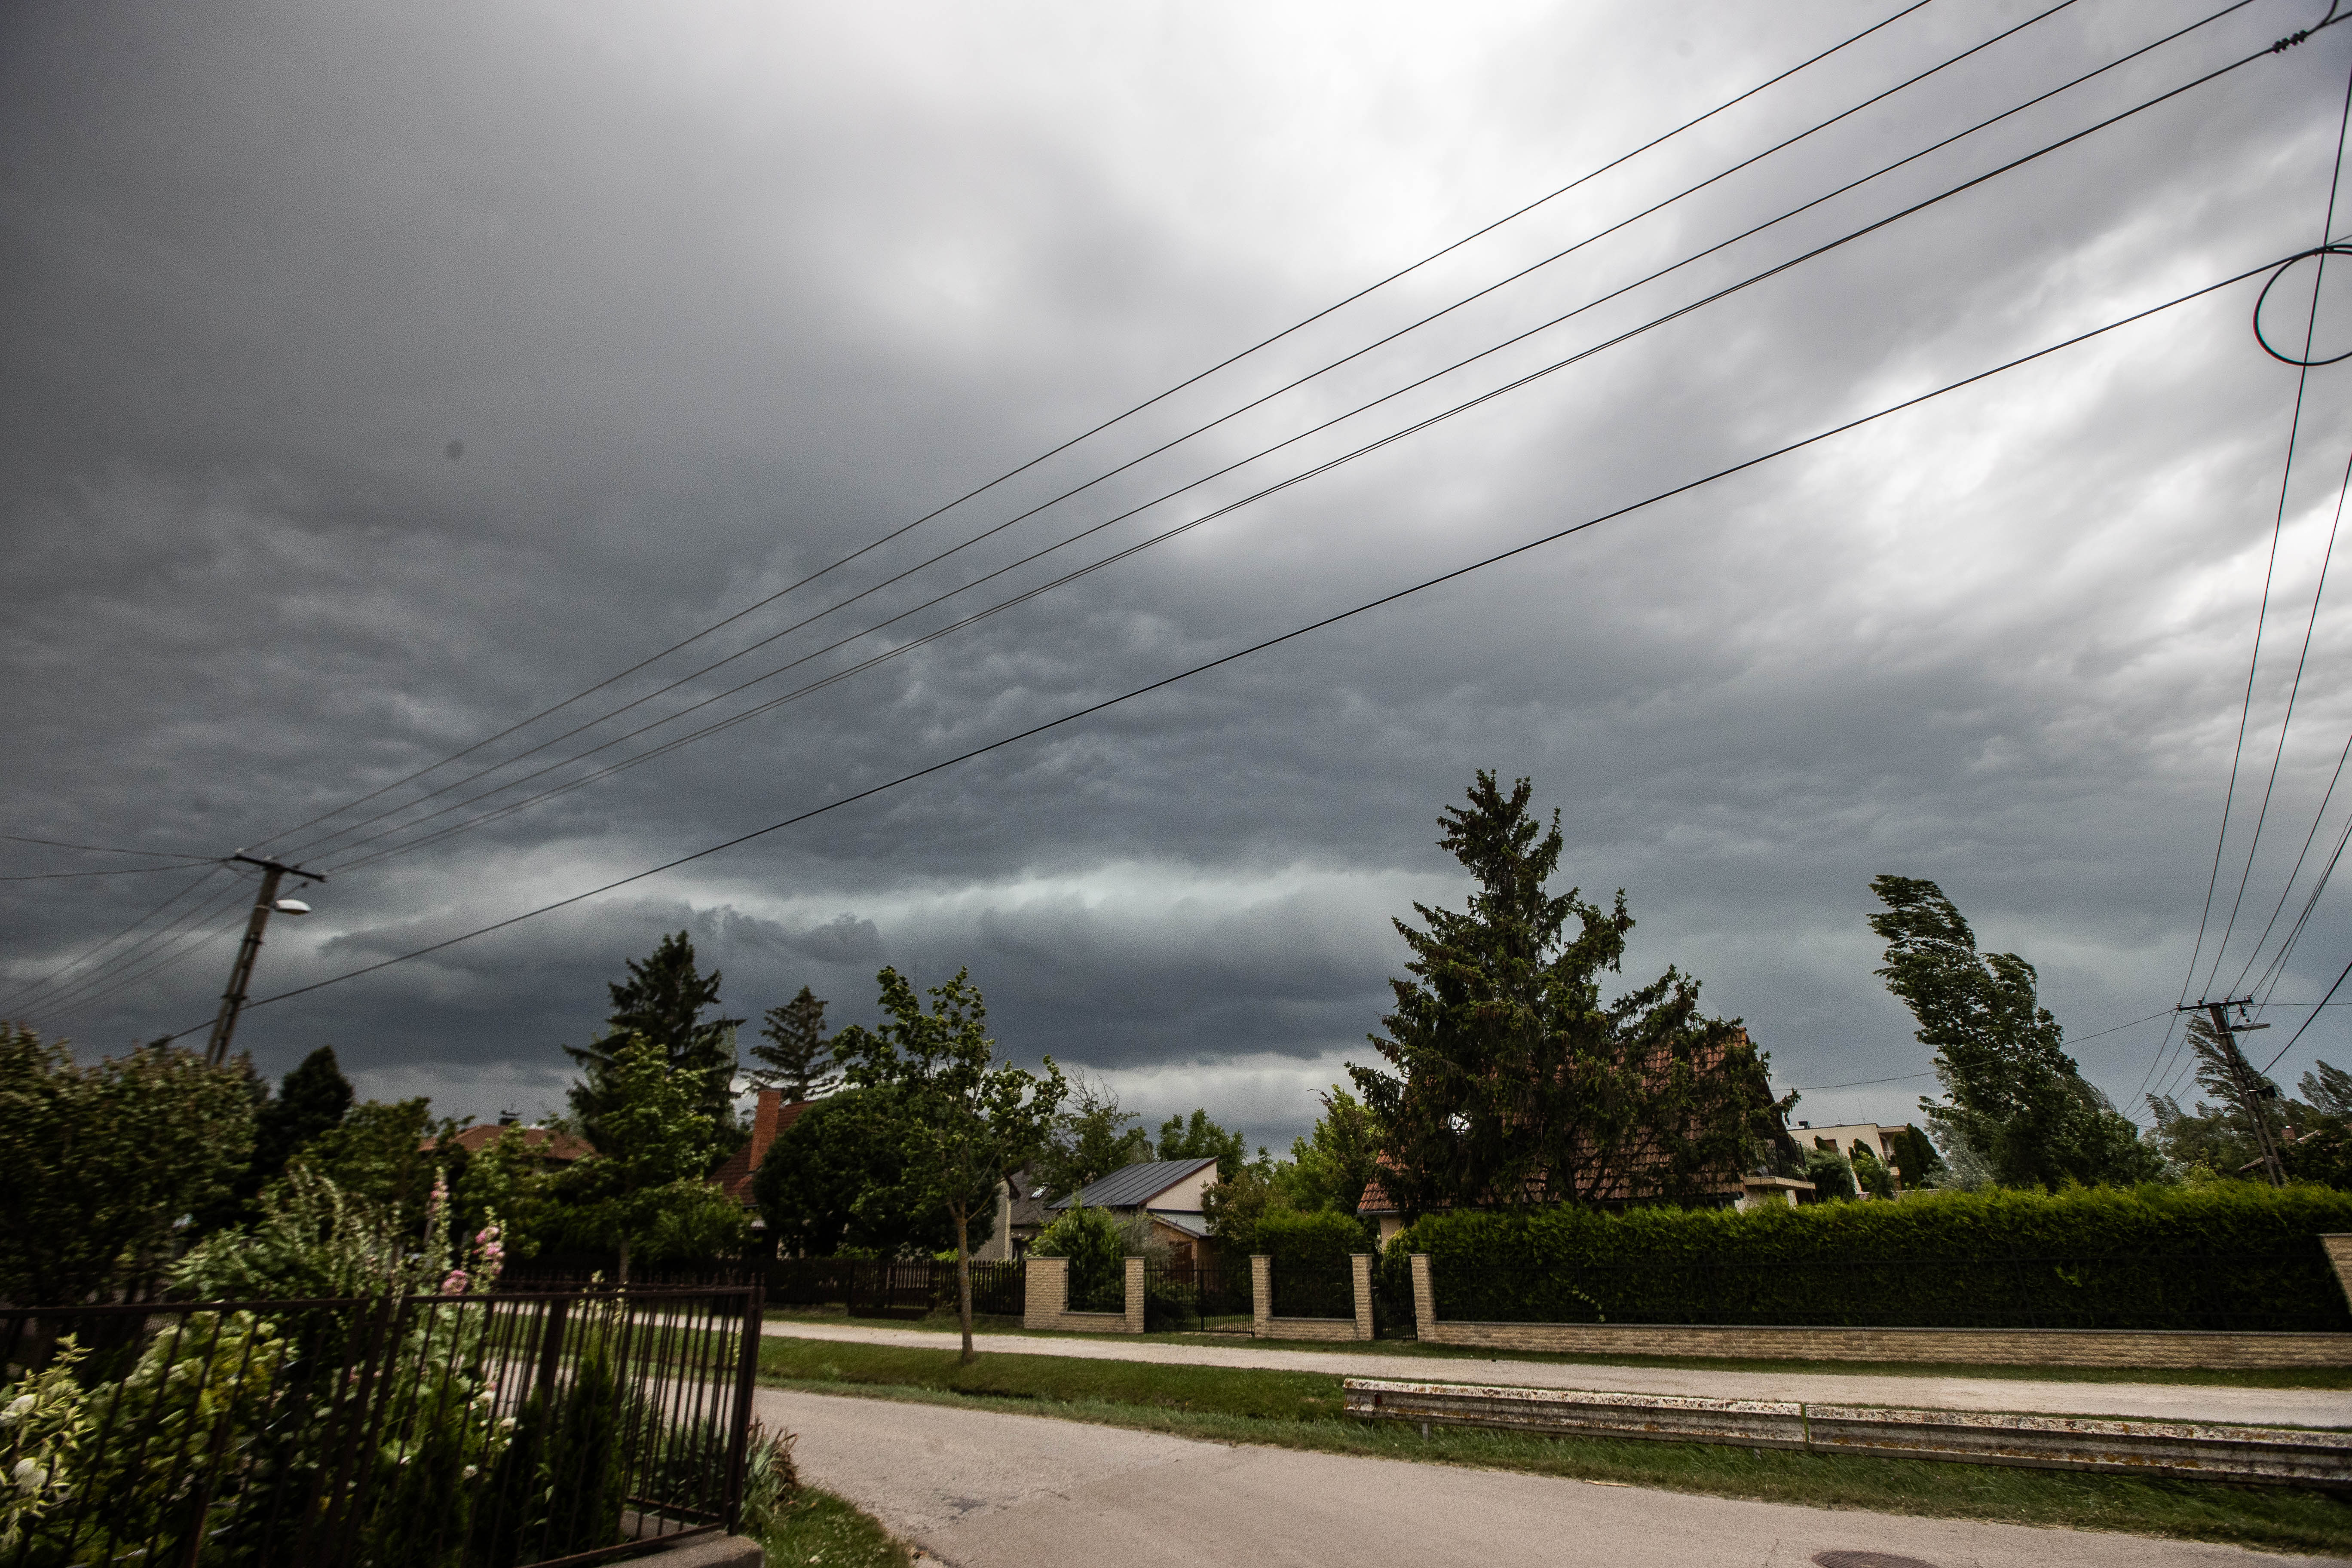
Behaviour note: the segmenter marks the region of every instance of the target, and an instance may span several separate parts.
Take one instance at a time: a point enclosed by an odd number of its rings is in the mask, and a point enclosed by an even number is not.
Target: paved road
[[[990,1333],[977,1342],[981,1349],[1066,1357],[1318,1372],[1334,1374],[1705,1396],[2326,1426],[2352,1426],[2352,1393],[2333,1390],[2258,1389],[2192,1385],[2074,1383],[1848,1373],[1832,1372],[1767,1373],[1629,1367],[1496,1359],[1417,1357],[1363,1351],[1322,1352],[1278,1349],[1243,1340],[1230,1346]],[[923,1330],[776,1321],[764,1325],[768,1335],[938,1349],[953,1346],[953,1337]]]
[[[847,1497],[952,1568],[1220,1568],[1261,1563],[1293,1568],[1491,1568],[1498,1563],[1635,1568],[1800,1568],[1825,1552],[1879,1552],[1883,1568],[2293,1568],[2333,1560],[2268,1555],[2217,1545],[1735,1500],[1454,1467],[1206,1443],[1037,1416],[767,1390],[758,1394],[761,1419],[797,1433],[797,1462],[807,1479]]]

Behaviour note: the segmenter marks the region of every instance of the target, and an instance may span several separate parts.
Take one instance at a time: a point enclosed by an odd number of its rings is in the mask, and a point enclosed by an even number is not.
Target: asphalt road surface
[[[953,1568],[1486,1568],[1519,1563],[1622,1568],[2292,1568],[2336,1560],[2263,1554],[2226,1546],[1709,1498],[1496,1471],[1210,1443],[1037,1416],[761,1389],[760,1419],[797,1434],[796,1460],[807,1479],[853,1500],[896,1532]]]
[[[2058,1382],[1852,1373],[1831,1370],[1769,1373],[1616,1366],[1502,1359],[1406,1356],[1370,1350],[1321,1352],[1271,1348],[1244,1339],[1229,1345],[1149,1342],[1130,1339],[990,1334],[977,1339],[980,1350],[1068,1357],[1319,1372],[1330,1374],[1701,1396],[2317,1426],[2352,1426],[2352,1394],[2341,1390],[2245,1388],[2198,1385]],[[887,1327],[771,1321],[764,1329],[771,1335],[940,1349],[957,1342],[949,1333]]]

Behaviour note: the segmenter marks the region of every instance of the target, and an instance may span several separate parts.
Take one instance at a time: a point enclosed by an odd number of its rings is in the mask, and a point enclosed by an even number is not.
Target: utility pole
[[[2241,1106],[2245,1109],[2253,1128],[2260,1156],[2274,1186],[2285,1185],[2284,1167],[2269,1124],[2263,1083],[2241,1053],[2234,1035],[2267,1028],[2267,1024],[2242,1022],[2234,1026],[2227,1020],[2226,1008],[2236,1005],[2242,1010],[2251,998],[2197,1005],[2208,1015],[2224,1057],[2225,1065]]]
[[[326,876],[276,861],[250,857],[239,852],[227,858],[262,868],[261,882],[205,1051],[206,1065],[217,1066],[225,1062],[231,1036],[247,994],[269,915],[274,910],[298,915],[309,912],[309,906],[299,900],[277,897],[283,877],[289,874],[316,882],[324,882]]]

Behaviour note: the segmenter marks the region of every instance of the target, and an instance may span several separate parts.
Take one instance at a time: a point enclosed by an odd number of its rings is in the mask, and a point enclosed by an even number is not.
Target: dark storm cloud
[[[2189,7],[2089,0],[1921,89],[562,747],[357,825],[787,626],[2023,17],[2024,8],[1938,6],[651,669],[417,784],[405,776],[742,606],[1859,26],[1850,10],[1687,6],[1661,30],[1649,15],[1494,9],[1433,34],[1412,11],[31,5],[13,8],[0,36],[0,469],[5,479],[9,832],[215,854],[262,841],[335,868],[508,798],[460,804],[571,751],[911,610],[887,636],[816,658],[707,710],[720,719],[1675,309],[2308,24],[2310,5],[2270,5],[1030,566],[1016,558],[1527,329],[2172,28]],[[274,1072],[322,1038],[374,1091],[526,1110],[560,1096],[562,1054],[598,1026],[604,986],[666,931],[688,930],[753,1020],[805,982],[858,1019],[885,962],[932,983],[968,964],[1016,1053],[1113,1071],[1154,1116],[1204,1102],[1257,1137],[1285,1139],[1383,1012],[1413,900],[1459,901],[1458,876],[1431,844],[1472,769],[1532,774],[1570,838],[1567,874],[1639,919],[1629,982],[1678,962],[1797,1084],[1892,1077],[1925,1067],[1863,924],[1873,874],[1942,880],[1990,942],[2042,963],[2053,1005],[2079,1036],[2155,1011],[2179,986],[2210,868],[2294,376],[2252,348],[2236,291],[796,829],[346,985],[255,1012],[240,1037]],[[2351,28],[2285,54],[1586,363],[773,712],[446,840],[338,874],[264,957],[264,992],[331,977],[721,840],[1534,537],[2309,243],[2324,194]],[[2259,781],[2326,535],[2348,404],[2315,377],[2243,772]],[[2327,782],[2342,733],[2347,626],[2322,613],[2245,923],[2259,929]],[[0,884],[0,938],[11,987],[53,970],[163,898],[169,877]],[[226,946],[29,1014],[100,1047],[204,1018]],[[2312,1000],[2352,931],[2325,905],[2279,995]],[[2126,1097],[2149,1063],[2147,1032],[2085,1040],[2093,1077]],[[1899,1117],[1924,1084],[1826,1097],[1828,1113]],[[81,868],[66,854],[13,847],[10,869]],[[314,829],[294,825],[385,785],[382,799]]]

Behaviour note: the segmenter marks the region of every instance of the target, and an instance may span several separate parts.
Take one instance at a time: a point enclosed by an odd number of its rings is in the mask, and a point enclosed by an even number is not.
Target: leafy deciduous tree
[[[104,1296],[150,1276],[169,1259],[175,1226],[182,1218],[222,1198],[251,1155],[254,1108],[245,1074],[235,1066],[210,1067],[190,1052],[155,1044],[81,1068],[63,1042],[45,1047],[30,1028],[0,1024],[0,1298],[16,1302],[71,1304]]]
[[[1000,1178],[1037,1155],[1066,1092],[1066,1080],[1048,1057],[1042,1078],[994,1057],[994,1042],[984,1034],[984,999],[961,969],[946,985],[928,989],[933,1006],[927,1014],[909,983],[888,966],[878,972],[882,1009],[890,1020],[877,1030],[855,1025],[835,1037],[834,1048],[850,1083],[861,1088],[889,1086],[900,1093],[904,1147],[914,1168],[931,1173],[955,1226],[958,1258],[959,1306],[964,1363],[972,1361],[970,1219]]]
[[[675,1070],[661,1044],[634,1033],[609,1052],[604,1068],[600,1113],[594,1125],[595,1153],[566,1170],[555,1185],[568,1210],[553,1219],[572,1238],[614,1247],[618,1252],[620,1281],[626,1284],[635,1257],[706,1256],[740,1242],[744,1226],[740,1206],[703,1178],[722,1143],[695,1075]]]
[[[1187,1118],[1181,1115],[1171,1116],[1160,1127],[1155,1158],[1164,1161],[1213,1157],[1218,1161],[1219,1180],[1228,1180],[1241,1168],[1247,1155],[1242,1136],[1223,1128],[1209,1118],[1204,1108],[1198,1108]]]
[[[1139,1126],[1129,1126],[1139,1118],[1122,1108],[1115,1089],[1106,1082],[1080,1072],[1071,1078],[1067,1099],[1055,1117],[1051,1135],[1031,1164],[1035,1189],[1042,1194],[1065,1198],[1117,1170],[1154,1157],[1150,1138]]]
[[[1872,930],[1887,943],[1882,978],[1918,1021],[1917,1039],[1930,1047],[1948,1100],[1920,1102],[1930,1122],[1946,1140],[1967,1143],[2002,1185],[2059,1185],[2068,1180],[2126,1184],[2161,1175],[2162,1158],[2095,1088],[2063,1048],[2063,1030],[2037,996],[2038,974],[2032,964],[2015,953],[1979,953],[1971,929],[1951,900],[1930,880],[1880,875],[1870,885],[1886,908],[1868,918]]]
[[[753,1197],[782,1256],[831,1257],[845,1247],[892,1257],[911,1253],[928,1256],[953,1244],[953,1224],[929,1171],[909,1169],[897,1089],[887,1085],[839,1092],[802,1113],[772,1144],[754,1178]],[[992,1196],[992,1178],[988,1192],[974,1196],[976,1205]]]

